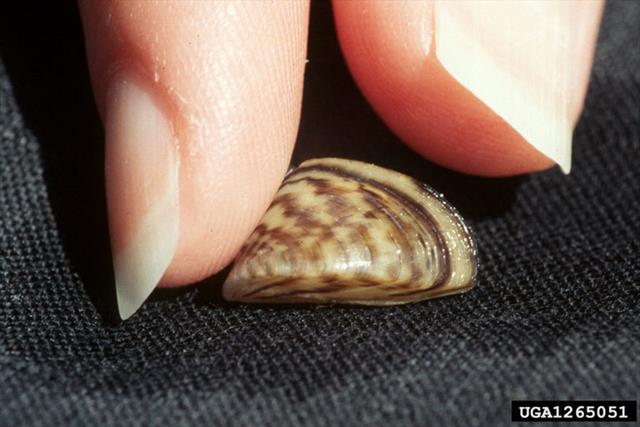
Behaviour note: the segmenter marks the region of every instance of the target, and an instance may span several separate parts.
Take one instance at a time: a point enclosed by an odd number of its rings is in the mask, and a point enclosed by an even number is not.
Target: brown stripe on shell
[[[469,230],[458,213],[437,193],[424,184],[403,175],[368,164],[340,159],[319,159],[305,162],[300,167],[289,172],[261,223],[242,249],[223,289],[225,298],[238,301],[282,303],[291,302],[340,303],[375,305],[398,304],[462,292],[472,287],[477,270],[476,248]]]
[[[456,219],[458,223],[464,231],[463,234],[465,240],[470,249],[470,257],[472,261],[472,266],[474,267],[473,280],[474,280],[477,273],[478,258],[477,253],[477,247],[473,235],[473,231],[466,223],[458,211],[446,200],[442,194],[435,191],[430,187],[423,183],[413,178],[411,178],[415,186],[421,190],[427,192],[434,198],[439,201],[442,207],[447,210],[449,214]]]
[[[296,281],[292,278],[288,278],[268,283],[260,287],[254,289],[242,295],[243,297],[248,298],[267,290],[270,289]]]
[[[389,187],[369,179],[364,178],[360,176],[352,174],[345,170],[334,166],[329,167],[313,165],[314,166],[301,167],[295,170],[294,174],[301,174],[313,170],[331,173],[335,174],[344,178],[349,178],[372,186],[392,196],[402,204],[407,204],[416,213],[423,217],[431,228],[438,241],[438,246],[441,250],[441,255],[444,261],[445,269],[441,271],[441,275],[438,279],[433,287],[437,287],[445,283],[450,273],[450,269],[448,263],[448,254],[447,247],[442,236],[441,230],[439,230],[437,223],[429,213],[421,206],[412,201],[408,196],[400,191],[390,189]],[[431,195],[437,195],[437,193],[428,188]],[[426,186],[421,186],[424,190]],[[447,205],[448,210],[451,207]],[[442,197],[436,196],[440,199]]]

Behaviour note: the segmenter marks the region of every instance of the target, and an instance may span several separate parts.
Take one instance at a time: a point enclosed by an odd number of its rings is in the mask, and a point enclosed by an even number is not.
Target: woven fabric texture
[[[214,426],[490,426],[509,425],[511,399],[639,399],[640,382],[640,2],[620,1],[607,4],[585,110],[575,133],[573,170],[568,177],[555,170],[519,178],[489,179],[465,176],[437,167],[406,149],[381,123],[354,86],[340,55],[327,2],[314,2],[301,131],[293,161],[326,154],[370,161],[413,175],[439,189],[462,212],[476,232],[481,264],[477,287],[469,294],[411,305],[387,308],[246,306],[224,303],[219,296],[220,276],[185,290],[157,292],[132,319],[120,325],[113,323],[113,290],[104,207],[102,137],[86,71],[79,19],[73,5],[35,3],[44,13],[15,10],[0,13],[0,304],[0,426],[172,426],[189,425]]]

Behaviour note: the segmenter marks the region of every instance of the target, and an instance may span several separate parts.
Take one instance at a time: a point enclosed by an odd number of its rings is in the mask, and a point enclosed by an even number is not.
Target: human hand
[[[228,264],[265,211],[288,166],[298,127],[306,53],[309,2],[196,2],[80,0],[92,82],[106,134],[106,179],[110,229],[120,316],[127,319],[157,286],[178,286],[192,283],[216,272]],[[582,109],[602,6],[602,1],[575,2],[380,2],[334,1],[336,25],[345,58],[358,85],[385,123],[406,143],[429,159],[462,172],[495,176],[519,174],[548,168],[556,162],[566,170],[570,163],[571,131]]]

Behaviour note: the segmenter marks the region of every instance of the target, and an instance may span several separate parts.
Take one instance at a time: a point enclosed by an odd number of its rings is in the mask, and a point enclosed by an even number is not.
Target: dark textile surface
[[[509,424],[511,399],[638,399],[640,392],[640,244],[640,3],[629,1],[611,2],[606,10],[585,112],[575,133],[573,172],[566,177],[557,170],[520,178],[486,179],[459,175],[430,164],[402,146],[371,111],[351,81],[338,51],[327,3],[314,3],[301,134],[294,161],[325,154],[371,161],[406,172],[436,186],[460,209],[476,231],[481,262],[478,288],[465,295],[400,307],[362,309],[346,307],[263,307],[226,304],[219,299],[219,277],[184,291],[157,292],[138,314],[120,326],[112,322],[113,302],[103,191],[101,130],[91,99],[78,18],[72,5],[51,4],[41,15],[24,10],[0,13],[2,56],[0,66],[0,426],[39,425],[243,425],[495,426]]]

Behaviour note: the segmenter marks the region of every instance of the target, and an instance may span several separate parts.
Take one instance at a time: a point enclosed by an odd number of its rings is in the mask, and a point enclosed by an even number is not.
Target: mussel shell
[[[455,209],[432,189],[408,176],[370,164],[345,159],[325,158],[306,161],[288,174],[262,220],[241,250],[223,288],[224,297],[229,300],[258,303],[337,303],[371,305],[387,305],[411,302],[463,292],[473,287],[477,269],[476,248],[469,229]]]

